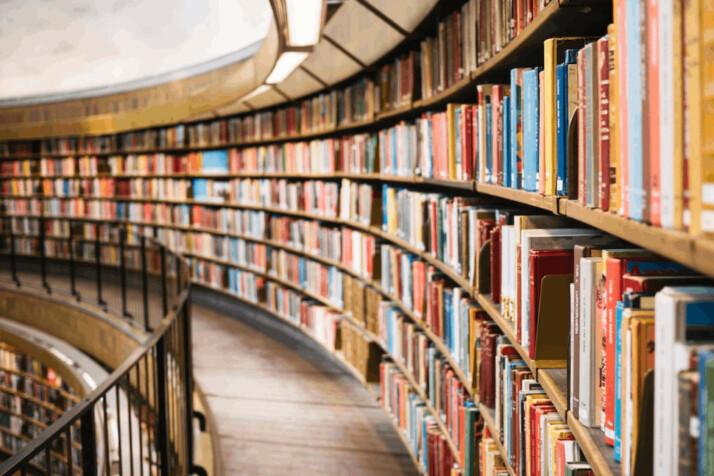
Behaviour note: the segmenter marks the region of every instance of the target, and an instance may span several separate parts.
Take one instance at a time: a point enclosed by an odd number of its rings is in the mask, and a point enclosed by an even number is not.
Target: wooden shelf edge
[[[505,464],[510,476],[516,476],[516,474],[508,459],[507,453],[500,440],[500,432],[496,425],[493,414],[494,410],[479,402],[478,407],[484,420],[484,424],[488,427],[491,434],[497,445],[501,457]]]
[[[596,476],[612,476],[619,475],[621,471],[621,466],[614,461],[614,453],[613,448],[605,444],[604,436],[599,428],[595,429],[586,428],[575,418],[572,412],[568,411],[567,418],[567,423],[586,458]]]

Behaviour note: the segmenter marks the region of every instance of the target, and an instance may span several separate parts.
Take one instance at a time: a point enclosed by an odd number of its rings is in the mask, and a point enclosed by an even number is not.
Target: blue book
[[[209,198],[208,195],[208,183],[207,179],[194,179],[192,184],[193,194],[193,200],[201,200]]]
[[[443,294],[444,326],[444,337],[446,341],[445,343],[450,349],[452,346],[452,334],[451,336],[453,326],[451,322],[452,316],[452,312],[453,292],[450,290],[444,290]]]
[[[643,220],[643,159],[642,140],[643,136],[642,123],[642,88],[641,79],[643,74],[641,66],[641,57],[642,47],[640,31],[640,23],[639,2],[635,0],[628,0],[625,10],[626,58],[625,72],[627,91],[627,135],[628,173],[629,191],[629,218],[639,221]],[[625,193],[628,194],[628,183],[624,183]]]
[[[699,383],[698,395],[699,399],[698,404],[699,432],[697,458],[698,475],[703,476],[711,474],[712,466],[714,463],[714,455],[712,451],[714,448],[714,409],[711,402],[714,397],[709,393],[709,386],[714,378],[714,351],[708,350],[703,350],[698,353],[698,359]]]
[[[616,305],[616,317],[615,328],[616,344],[615,375],[615,398],[614,421],[614,460],[621,463],[622,451],[621,428],[622,381],[622,317],[624,309],[624,305],[623,301],[618,301]]]
[[[556,183],[556,195],[568,195],[568,155],[567,151],[568,143],[568,65],[576,64],[577,49],[570,49],[565,52],[564,62],[556,66],[556,122],[557,140],[556,144],[557,160]]]
[[[511,136],[508,132],[511,128],[510,124],[511,122],[511,97],[504,95],[503,112],[503,153],[501,170],[503,171],[503,186],[510,187],[511,179],[511,160],[510,156],[511,152]]]
[[[510,163],[509,167],[510,173],[510,177],[508,183],[511,188],[517,189],[521,188],[520,184],[519,163],[521,159],[518,148],[518,135],[522,117],[520,109],[521,92],[517,82],[518,72],[517,68],[510,71],[510,88],[511,96],[509,102],[510,111],[509,112],[509,129],[506,130],[509,136],[510,152]]]
[[[523,189],[532,192],[537,192],[538,188],[537,182],[539,170],[539,79],[538,75],[541,68],[535,68],[524,72],[523,77],[523,149]]]
[[[388,231],[388,219],[389,215],[388,200],[388,191],[390,187],[385,184],[382,187],[382,210],[383,220],[382,227],[384,232]]]
[[[211,151],[206,151],[202,152],[202,166],[201,171],[204,173],[228,173],[229,170],[228,165],[228,154],[226,150],[213,150]]]

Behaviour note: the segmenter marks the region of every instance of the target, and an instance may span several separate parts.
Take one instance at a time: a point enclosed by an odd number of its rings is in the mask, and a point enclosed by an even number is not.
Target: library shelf
[[[78,403],[81,399],[76,396],[69,393],[51,383],[42,377],[18,370],[13,369],[5,367],[0,367],[0,372],[4,372],[9,373],[25,378],[29,379],[37,383],[46,387],[50,388],[69,400],[74,403]]]
[[[516,474],[508,459],[506,451],[500,440],[500,432],[496,424],[494,415],[495,411],[494,409],[490,408],[479,402],[478,407],[482,416],[484,423],[488,428],[497,446],[503,461],[510,475],[511,476],[516,476]]]
[[[7,394],[16,395],[25,400],[38,405],[49,411],[50,411],[60,416],[64,414],[66,410],[62,409],[55,405],[49,402],[44,401],[19,390],[16,390],[10,387],[0,384],[0,392],[9,393]]]
[[[614,460],[614,448],[606,444],[604,439],[604,435],[600,428],[588,428],[582,425],[574,416],[572,412],[568,411],[567,423],[570,428],[593,471],[596,476],[610,476],[619,475],[622,470],[621,465]]]
[[[695,236],[684,231],[672,230],[654,226],[628,219],[607,211],[585,207],[575,200],[562,200],[560,205],[561,213],[569,217],[644,248],[710,276],[714,276],[714,270],[709,264],[713,261],[706,261],[702,259],[711,259],[714,254],[702,250],[714,250],[714,243],[698,240]],[[695,243],[699,243],[699,257],[695,251]]]
[[[128,154],[173,153],[178,154],[201,150],[214,150],[226,148],[255,146],[320,138],[352,130],[356,130],[379,125],[403,116],[407,117],[430,107],[440,107],[471,89],[474,93],[476,85],[490,80],[506,78],[509,69],[519,66],[535,66],[542,57],[542,44],[545,39],[555,36],[580,35],[595,33],[605,33],[597,27],[608,19],[608,6],[611,13],[611,4],[601,1],[559,0],[552,1],[534,17],[530,24],[499,51],[481,63],[477,68],[464,78],[445,90],[429,98],[414,100],[407,106],[377,114],[371,119],[340,125],[335,124],[318,130],[291,135],[285,135],[216,144],[152,147],[88,152],[21,154],[2,156],[0,160],[37,159],[48,157],[105,156]],[[304,98],[293,98],[284,104],[296,104]],[[389,57],[391,50],[374,63],[378,63]],[[253,111],[239,115],[251,115]],[[272,106],[266,109],[274,109],[279,106]],[[310,97],[316,95],[312,93],[304,97]]]
[[[526,364],[535,377],[537,370],[536,363],[530,358],[528,352],[519,342],[515,331],[506,318],[502,316],[498,307],[488,296],[474,292],[474,296],[477,301],[488,314],[490,318],[494,321],[508,339],[513,347],[517,350],[521,358]]]
[[[475,190],[479,193],[512,201],[525,205],[542,209],[554,213],[558,213],[558,197],[554,196],[544,196],[537,193],[495,185],[479,183],[475,183]]]
[[[565,422],[567,415],[568,408],[567,393],[567,369],[549,369],[539,368],[537,371],[537,380],[543,387],[561,417]]]
[[[464,386],[469,396],[477,400],[478,396],[474,394],[471,382],[466,374],[454,360],[450,351],[441,338],[432,331],[430,327],[411,310],[401,299],[391,295],[382,289],[378,284],[374,283],[373,287],[383,294],[387,298],[401,308],[402,312],[414,322],[421,327],[427,337],[441,353],[443,357],[447,360],[454,373]]]

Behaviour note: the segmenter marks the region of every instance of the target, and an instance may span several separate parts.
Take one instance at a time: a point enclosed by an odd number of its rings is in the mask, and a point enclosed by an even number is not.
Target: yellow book
[[[459,104],[449,103],[446,110],[447,122],[448,152],[447,156],[448,162],[448,179],[457,179],[457,169],[456,164],[457,160],[456,153],[456,110]]]
[[[634,463],[633,452],[637,447],[639,435],[641,398],[645,377],[648,371],[654,368],[654,350],[655,330],[654,311],[642,311],[640,315],[633,317],[630,323],[630,332],[628,338],[630,345],[630,357],[631,367],[625,370],[630,370],[630,385],[629,394],[625,394],[623,400],[627,400],[627,417],[629,421],[626,434],[624,428],[622,434],[630,435],[630,444],[626,451],[627,457],[626,463],[633,467]]]
[[[486,122],[484,118],[486,117],[486,104],[485,97],[492,95],[493,85],[484,84],[477,87],[479,102],[478,112],[480,118],[478,136],[478,155],[479,159],[478,168],[478,173],[477,178],[479,183],[485,183],[487,179],[486,174],[486,157],[487,153],[486,134]]]
[[[549,472],[546,474],[557,474],[556,458],[557,440],[567,438],[573,436],[567,424],[560,422],[548,422],[547,428],[548,436],[548,449],[547,447],[549,462]]]
[[[700,50],[702,64],[700,64],[701,80],[701,121],[700,125],[702,133],[701,140],[701,172],[700,176],[702,181],[700,192],[701,200],[701,215],[699,221],[699,227],[702,232],[714,237],[714,2],[707,0],[701,0],[701,25]]]
[[[566,49],[578,49],[585,45],[589,40],[585,38],[552,38],[544,41],[544,104],[543,104],[545,132],[544,143],[545,169],[544,173],[545,187],[545,195],[555,195],[556,190],[557,152],[556,101],[556,66],[564,61],[564,57]]]
[[[684,227],[695,233],[700,232],[702,169],[702,108],[702,81],[703,57],[702,18],[703,12],[701,0],[684,1],[684,52],[686,93],[685,98],[686,123],[687,128],[685,132],[688,146],[685,150],[688,173],[688,186],[684,194]]]

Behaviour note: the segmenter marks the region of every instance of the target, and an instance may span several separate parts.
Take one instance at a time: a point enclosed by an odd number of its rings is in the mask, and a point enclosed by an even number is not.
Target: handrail
[[[122,363],[87,396],[71,408],[19,451],[0,464],[0,475],[32,472],[43,466],[49,473],[64,472],[80,466],[84,474],[108,473],[111,464],[127,465],[143,474],[146,466],[158,468],[160,474],[189,473],[202,470],[193,464],[193,434],[190,302],[190,279],[188,266],[180,253],[169,250],[154,238],[141,235],[141,289],[143,297],[144,319],[125,313],[127,304],[126,251],[123,245],[128,230],[134,231],[130,222],[97,224],[97,237],[101,226],[107,226],[110,233],[119,231],[119,265],[121,272],[121,312],[114,312],[122,319],[129,317],[150,335]],[[160,277],[164,312],[157,326],[152,330],[149,325],[147,254],[160,252]],[[71,288],[72,296],[81,302],[88,300],[75,290],[74,242],[70,231],[66,252],[69,256]],[[102,288],[113,284],[102,284],[101,246],[97,239],[96,255],[97,287],[97,303],[103,303]],[[12,228],[8,228],[11,248],[13,280],[21,287],[23,283],[18,277]],[[53,292],[47,281],[45,254],[40,252],[42,282],[48,293]],[[175,283],[168,285],[167,264],[175,260]],[[77,450],[69,441],[77,441],[77,435],[81,441],[81,450]],[[40,249],[44,251],[45,237],[40,233]],[[110,446],[116,447],[118,458],[110,452]],[[109,425],[117,425],[109,432]],[[112,441],[109,435],[117,435]],[[156,280],[157,272],[151,279]]]

